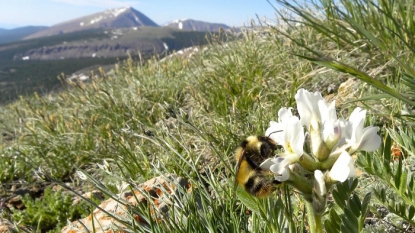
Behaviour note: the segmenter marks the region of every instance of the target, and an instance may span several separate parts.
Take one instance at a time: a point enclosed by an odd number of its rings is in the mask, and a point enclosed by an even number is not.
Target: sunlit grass
[[[288,26],[283,30],[272,27],[254,27],[217,38],[190,57],[175,56],[159,61],[155,58],[146,62],[129,59],[117,68],[114,76],[95,79],[88,83],[72,82],[68,90],[47,96],[36,96],[2,107],[0,115],[0,131],[4,132],[0,149],[0,178],[5,185],[17,180],[32,181],[37,179],[33,172],[39,167],[59,181],[74,179],[74,173],[78,168],[91,175],[90,182],[109,194],[117,191],[117,184],[128,182],[134,185],[159,175],[173,173],[187,179],[196,188],[174,210],[175,215],[170,215],[161,222],[130,229],[140,232],[279,232],[286,230],[302,232],[307,228],[304,206],[288,188],[280,190],[272,199],[251,200],[257,211],[251,212],[239,199],[244,198],[242,189],[234,190],[234,151],[241,141],[249,135],[263,135],[270,120],[276,120],[278,108],[285,106],[293,108],[295,91],[300,88],[326,93],[330,84],[337,85],[356,75],[362,82],[357,82],[355,98],[367,98],[365,102],[340,102],[337,106],[346,113],[355,104],[367,108],[370,122],[386,128],[381,130],[383,136],[387,133],[411,156],[414,145],[413,132],[409,129],[403,131],[394,127],[412,123],[411,118],[400,117],[403,104],[396,98],[385,98],[379,85],[366,85],[369,78],[387,86],[409,101],[413,101],[410,87],[412,72],[409,65],[413,58],[409,39],[413,28],[406,13],[400,19],[408,23],[400,28],[398,24],[388,21],[388,16],[373,15],[380,10],[373,6],[366,9],[360,2],[346,1],[345,8],[318,8],[333,5],[331,1],[322,1],[313,6],[321,14],[311,15],[307,8],[297,8],[284,1],[279,1],[298,14],[303,26]],[[381,188],[393,187],[396,203],[412,203],[412,199],[402,186],[406,181],[396,178],[399,173],[412,178],[405,165],[405,159],[386,175],[381,171],[394,162],[386,146],[374,156],[363,154],[357,162],[366,173],[360,182],[363,186],[357,188],[361,201],[377,181]],[[369,208],[374,214],[378,205],[389,206],[381,193],[376,193]],[[332,63],[345,64],[368,75],[368,80],[355,73],[333,68]],[[96,163],[102,164],[104,159],[110,164],[110,172],[97,169]],[[134,212],[147,213],[146,218],[151,219],[147,208],[135,207]],[[401,211],[397,215],[411,223],[408,214]],[[386,208],[391,212],[397,212],[392,205]],[[326,219],[333,220],[330,224],[339,225],[327,214]],[[379,31],[380,27],[386,25],[391,29]],[[130,224],[137,224],[131,215]],[[341,216],[340,207],[335,208]],[[404,10],[398,3],[397,9]],[[390,222],[397,225],[401,222]]]

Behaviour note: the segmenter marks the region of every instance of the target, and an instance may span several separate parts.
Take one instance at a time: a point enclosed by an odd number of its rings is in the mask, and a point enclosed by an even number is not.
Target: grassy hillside
[[[150,60],[145,64],[133,59],[124,60],[117,68],[115,77],[95,79],[90,83],[70,83],[67,90],[56,94],[26,98],[2,107],[0,113],[1,144],[0,177],[5,195],[9,193],[6,188],[18,182],[40,182],[33,172],[40,167],[56,180],[68,183],[77,191],[87,187],[105,185],[104,190],[117,192],[117,185],[124,181],[136,184],[161,174],[174,173],[189,180],[195,188],[185,203],[178,203],[177,216],[173,215],[147,226],[138,226],[131,215],[131,231],[144,232],[281,232],[285,229],[291,232],[305,232],[308,228],[303,200],[286,185],[271,198],[259,200],[247,198],[239,187],[235,196],[234,183],[235,163],[233,154],[240,142],[249,135],[264,135],[270,120],[277,120],[277,112],[282,106],[295,107],[294,95],[299,88],[322,92],[329,99],[336,99],[336,106],[339,117],[347,118],[354,107],[360,106],[368,111],[367,124],[380,126],[380,133],[386,145],[374,153],[360,153],[356,162],[362,172],[359,181],[352,200],[347,194],[342,205],[337,199],[328,206],[333,210],[322,215],[326,225],[339,230],[351,219],[358,219],[362,232],[413,230],[413,174],[409,169],[413,159],[414,138],[412,113],[413,81],[402,74],[412,77],[408,66],[413,58],[413,51],[399,36],[381,43],[389,51],[379,49],[370,33],[375,33],[375,27],[364,30],[360,24],[377,25],[384,21],[367,19],[376,13],[360,15],[361,21],[349,20],[342,15],[328,14],[347,7],[327,12],[327,19],[313,18],[314,14],[306,14],[309,8],[297,8],[283,1],[290,10],[302,12],[304,22],[322,20],[317,24],[306,23],[301,26],[287,19],[283,27],[258,27],[246,29],[235,35],[214,35],[207,46],[191,56],[174,56],[162,61]],[[44,224],[39,216],[29,212],[15,210],[11,218],[43,232],[57,226],[56,230],[66,224],[63,220],[52,226]],[[372,224],[363,216],[347,217],[363,206],[360,201],[369,192],[374,193],[368,208]],[[355,78],[354,86],[344,92],[345,97],[338,94],[327,95],[329,90],[350,78]],[[344,34],[334,31],[339,25],[346,28],[361,28],[361,34]],[[391,157],[391,138],[406,157]],[[43,219],[51,219],[56,215],[66,219],[58,210],[48,215],[49,206],[43,206]],[[79,169],[96,178],[83,181],[74,173]],[[60,194],[40,200],[46,203],[62,199]],[[151,218],[149,209],[131,208]],[[394,95],[394,90],[400,91],[393,98],[378,89]],[[344,190],[348,183],[334,190]],[[390,90],[383,89],[382,83],[387,84]],[[85,216],[89,211],[78,211]],[[320,11],[320,4],[313,10]],[[400,57],[396,53],[410,55]]]

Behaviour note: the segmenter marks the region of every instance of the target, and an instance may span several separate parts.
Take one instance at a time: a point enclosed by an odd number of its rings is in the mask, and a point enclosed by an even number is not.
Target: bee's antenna
[[[274,133],[282,132],[284,130],[279,130],[277,131],[272,132],[266,137],[269,137]]]

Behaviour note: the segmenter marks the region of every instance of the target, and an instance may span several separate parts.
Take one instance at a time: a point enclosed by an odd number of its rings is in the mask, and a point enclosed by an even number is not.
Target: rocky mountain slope
[[[25,37],[25,39],[31,39],[74,32],[78,31],[82,31],[94,29],[106,29],[127,28],[145,26],[150,26],[157,27],[158,25],[144,14],[130,7],[112,9],[79,18],[64,22],[58,24],[46,29]]]
[[[165,26],[179,29],[183,30],[200,31],[204,31],[215,32],[219,31],[220,28],[225,29],[229,29],[230,27],[224,24],[216,23],[210,23],[196,20],[188,19],[183,19],[179,20],[176,20],[172,22],[165,25]]]
[[[51,90],[58,90],[62,84],[56,77],[65,74],[70,76],[78,71],[93,67],[107,66],[121,61],[129,56],[135,57],[139,55],[144,60],[155,55],[162,57],[176,51],[193,46],[199,46],[207,43],[206,36],[208,30],[213,34],[221,27],[225,29],[227,25],[213,24],[192,20],[178,21],[176,25],[159,27],[156,23],[141,13],[130,7],[109,10],[61,23],[34,33],[23,40],[18,40],[6,43],[0,43],[0,94],[0,104],[13,101],[20,95],[35,92],[47,93]],[[0,30],[0,34],[6,30]]]
[[[151,37],[145,38],[142,34],[147,34],[155,30],[159,31],[160,35],[170,36],[169,32],[165,31],[160,31],[162,29],[153,27],[149,28],[131,29],[119,29],[108,31],[98,31],[95,33],[103,35],[101,38],[91,38],[73,41],[63,41],[57,44],[42,46],[30,49],[21,54],[20,60],[51,60],[66,59],[89,58],[126,57],[128,54],[135,55],[139,52],[144,54],[158,53],[164,51],[163,41],[157,37]]]

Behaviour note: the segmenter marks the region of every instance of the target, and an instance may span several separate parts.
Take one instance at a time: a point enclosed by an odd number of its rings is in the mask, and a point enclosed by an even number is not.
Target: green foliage
[[[415,157],[415,133],[413,128],[411,127],[397,127],[395,130],[391,129],[388,130],[388,133],[393,141],[402,148],[405,154],[405,158]],[[387,157],[390,154],[386,154]]]
[[[26,208],[25,211],[19,211],[15,210],[13,214],[13,219],[15,222],[19,222],[25,226],[34,229],[34,232],[45,232],[54,229],[53,232],[57,232],[67,223],[67,219],[71,220],[78,219],[82,216],[86,216],[88,213],[88,206],[81,202],[79,205],[73,205],[71,196],[63,195],[62,190],[56,192],[51,190],[50,188],[45,189],[42,198],[33,200],[29,195],[24,196],[22,200]]]
[[[290,211],[288,207],[284,203],[284,201],[281,196],[268,198],[269,199],[260,200],[252,196],[243,189],[239,187],[236,192],[238,198],[249,210],[253,211],[252,222],[251,229],[246,229],[254,232],[258,232],[262,231],[267,232],[285,232],[289,230],[288,226],[293,226],[290,224],[293,224],[295,219],[291,218],[287,218],[287,216],[293,216],[295,213],[289,213]],[[262,220],[269,219],[266,221]]]
[[[280,0],[300,18],[285,17],[287,25],[283,30],[275,27],[247,28],[233,35],[223,34],[208,37],[209,44],[190,56],[173,56],[162,59],[138,60],[132,57],[117,64],[114,76],[97,78],[88,83],[70,82],[66,91],[44,96],[35,95],[0,108],[0,130],[3,134],[0,146],[0,179],[6,183],[19,179],[33,181],[32,171],[40,166],[64,185],[63,181],[73,177],[76,169],[82,170],[89,181],[106,195],[115,199],[119,184],[129,183],[132,187],[143,181],[162,174],[174,173],[188,180],[195,187],[191,193],[179,189],[179,197],[162,221],[154,221],[150,205],[129,207],[132,215],[123,220],[133,232],[304,232],[309,226],[303,204],[287,187],[268,199],[254,199],[239,187],[234,193],[234,150],[241,140],[252,134],[262,135],[270,120],[275,120],[280,107],[293,105],[294,94],[299,87],[324,92],[330,84],[339,84],[352,75],[364,81],[356,89],[360,101],[341,103],[340,108],[347,112],[349,107],[363,104],[372,116],[370,120],[381,126],[384,139],[382,149],[373,153],[360,153],[356,162],[364,172],[357,184],[357,179],[338,184],[333,192],[329,210],[322,217],[327,232],[358,232],[373,229],[383,232],[385,228],[364,225],[368,212],[376,218],[399,229],[404,221],[414,226],[415,205],[414,200],[415,187],[411,167],[415,145],[412,113],[414,76],[409,64],[413,64],[413,24],[410,18],[412,6],[407,8],[395,1],[343,1],[341,7],[329,0],[316,2],[307,8]],[[25,197],[24,201],[28,209],[22,212],[14,211],[13,218],[41,231],[65,224],[67,219],[84,212],[72,206],[68,197],[45,191],[44,198],[32,200]],[[405,156],[395,160],[390,151],[393,142],[403,150]],[[163,32],[151,36],[166,39],[170,46],[182,45]],[[385,219],[378,211],[382,206],[395,218]],[[149,224],[139,224],[132,213],[139,213]],[[185,33],[173,35],[182,38],[192,36]],[[27,64],[42,69],[36,62]],[[200,40],[201,34],[191,34]],[[408,111],[402,116],[403,107]]]
[[[357,194],[352,192],[356,189],[358,183],[358,179],[350,179],[342,183],[337,184],[335,189],[332,193],[335,205],[333,205],[328,214],[324,224],[327,232],[361,232],[364,226],[364,222],[368,213],[371,196],[371,192],[366,194],[362,201]]]
[[[295,14],[300,16],[301,21],[294,17],[290,17],[280,14],[289,27],[294,27],[293,23],[298,22],[316,31],[321,39],[317,41],[307,42],[300,38],[288,37],[297,45],[304,49],[304,53],[298,53],[299,56],[309,60],[316,64],[351,75],[394,98],[390,101],[395,101],[395,105],[402,105],[395,100],[400,100],[408,105],[414,107],[412,88],[415,71],[411,65],[415,59],[412,43],[408,38],[412,37],[415,32],[413,23],[409,23],[414,6],[412,1],[362,1],[348,0],[339,2],[330,0],[313,1],[307,5],[303,5],[296,1],[276,0]],[[334,46],[340,50],[335,56],[328,49]],[[379,100],[385,96],[367,94],[373,99]],[[396,111],[396,108],[386,107],[386,111]],[[370,61],[365,62],[362,58],[366,58]],[[322,46],[321,42],[327,44]]]
[[[415,190],[414,179],[415,178],[412,172],[410,171],[408,166],[405,166],[403,157],[401,155],[395,162],[395,159],[391,154],[392,141],[390,136],[387,135],[383,146],[382,151],[374,154],[365,153],[360,156],[357,162],[366,172],[377,177],[378,183],[373,189],[373,194],[377,199],[387,210],[414,225],[414,220],[413,222],[415,201],[414,194]],[[409,136],[401,131],[400,135],[393,133],[391,134],[408,143],[408,140],[402,139]]]

